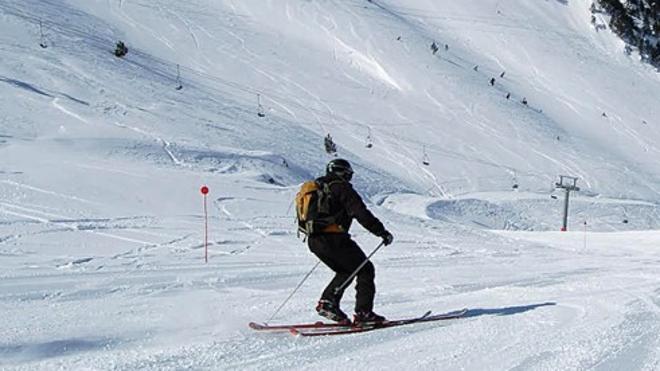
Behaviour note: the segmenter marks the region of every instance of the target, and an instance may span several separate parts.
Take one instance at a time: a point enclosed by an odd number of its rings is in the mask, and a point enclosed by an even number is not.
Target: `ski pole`
[[[318,266],[319,265],[321,261],[319,260],[313,267],[304,277],[301,281],[291,293],[277,309],[270,317],[265,323],[268,324],[279,312],[292,297],[309,277]]]
[[[335,295],[342,291],[353,279],[364,266],[369,262],[371,257],[384,245],[384,241],[382,241],[367,257],[351,275],[338,287],[334,289],[334,291]]]

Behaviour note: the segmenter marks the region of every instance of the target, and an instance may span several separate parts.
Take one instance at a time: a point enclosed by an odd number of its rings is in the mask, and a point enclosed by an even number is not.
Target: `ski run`
[[[0,370],[660,370],[660,73],[612,31],[609,14],[588,0],[276,0],[0,0]],[[367,255],[383,244],[371,258],[375,276],[374,312],[388,318],[380,324],[334,325],[316,314],[317,303],[334,274],[297,234],[295,198],[303,183],[325,174],[328,162],[345,158],[352,167],[352,186],[384,227],[371,223],[378,237],[353,221],[351,237]],[[340,308],[352,319],[356,303],[355,283],[345,289]],[[561,232],[567,187],[570,195],[567,231]],[[358,301],[366,309],[370,293],[365,288]],[[651,13],[633,23],[647,28]],[[625,1],[627,8],[652,1]]]

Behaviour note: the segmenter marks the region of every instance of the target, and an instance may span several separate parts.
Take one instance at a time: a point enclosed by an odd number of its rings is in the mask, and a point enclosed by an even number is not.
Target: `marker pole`
[[[205,263],[208,263],[208,224],[207,201],[207,195],[209,191],[208,187],[206,186],[202,186],[200,190],[200,191],[203,195],[204,221],[205,219],[204,230],[204,236],[205,256]]]

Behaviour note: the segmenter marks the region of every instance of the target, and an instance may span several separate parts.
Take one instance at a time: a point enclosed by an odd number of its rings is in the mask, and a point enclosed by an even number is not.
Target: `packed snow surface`
[[[0,9],[0,369],[137,369],[574,370],[660,370],[660,77],[656,70],[623,53],[623,43],[608,30],[594,30],[587,0],[504,1],[356,0],[1,0]],[[468,307],[466,318],[375,331],[357,335],[311,338],[253,332],[246,323],[267,321],[317,261],[296,235],[292,202],[300,183],[321,174],[329,158],[322,141],[330,133],[340,155],[355,165],[355,186],[396,239],[374,256],[377,284],[376,311],[394,319]],[[333,273],[321,264],[270,323],[309,322],[319,320],[312,308]],[[559,175],[576,176],[581,190],[572,195],[568,232],[560,232],[564,193],[554,188]],[[209,262],[204,262],[204,201],[199,187],[208,185]],[[367,253],[380,242],[357,225],[352,234]],[[116,41],[124,40],[130,52],[122,59],[112,55]],[[350,313],[354,301],[349,288],[342,307]]]

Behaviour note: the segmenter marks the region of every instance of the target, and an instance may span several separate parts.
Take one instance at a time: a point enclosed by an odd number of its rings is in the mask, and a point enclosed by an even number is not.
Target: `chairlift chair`
[[[324,139],[324,146],[326,153],[337,156],[337,147],[332,138],[330,134],[328,134]]]
[[[182,90],[183,87],[181,82],[180,73],[180,67],[178,63],[177,66],[177,76],[176,81],[178,84],[176,88],[174,89],[178,90]]]
[[[266,116],[265,115],[264,109],[260,102],[260,94],[257,94],[258,107],[258,111],[257,113],[258,117],[262,118]]]
[[[48,47],[45,41],[45,37],[43,33],[43,28],[41,20],[39,22],[40,40],[40,47],[45,49],[46,48]]]
[[[422,163],[427,166],[431,165],[430,164],[430,161],[427,153],[425,147],[423,149],[423,158]]]
[[[514,171],[512,179],[512,189],[514,190],[518,190],[519,186],[516,172]]]

